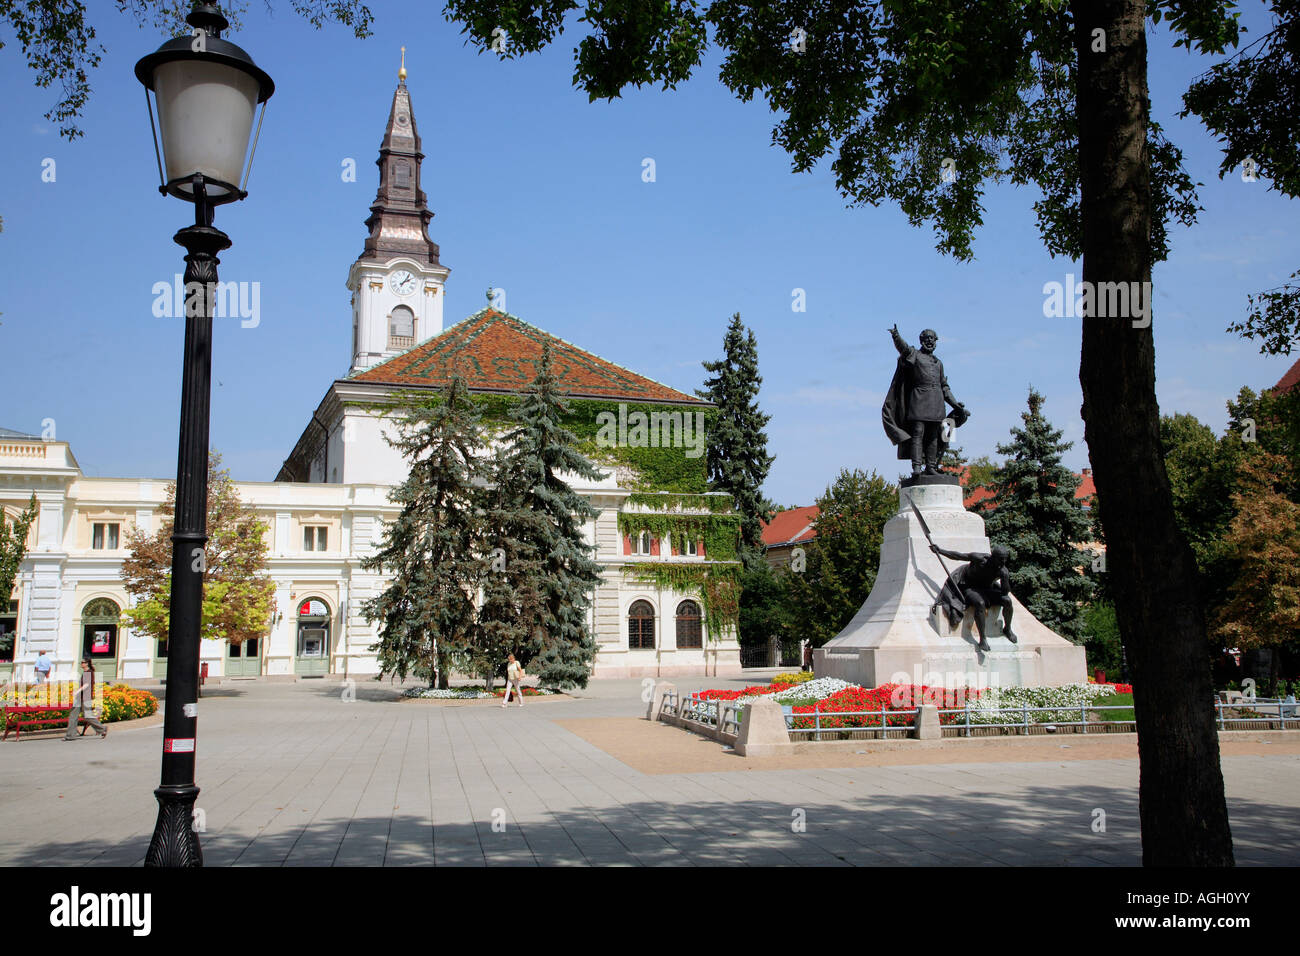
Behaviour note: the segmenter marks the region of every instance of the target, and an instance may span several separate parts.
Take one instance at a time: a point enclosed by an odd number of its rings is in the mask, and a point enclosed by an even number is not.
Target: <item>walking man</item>
[[[36,681],[38,685],[47,683],[51,666],[51,662],[45,650],[42,649],[39,653],[34,666],[36,677]]]

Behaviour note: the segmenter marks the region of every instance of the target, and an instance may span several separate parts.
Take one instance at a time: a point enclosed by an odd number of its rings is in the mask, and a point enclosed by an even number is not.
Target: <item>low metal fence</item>
[[[1113,719],[1101,718],[1091,721],[1088,714],[1118,711],[1133,712],[1133,705],[1095,705],[1082,703],[1077,705],[1034,707],[1024,704],[1019,707],[990,708],[978,707],[973,710],[968,703],[964,708],[939,709],[939,716],[945,730],[956,727],[956,735],[970,738],[972,729],[1015,729],[1026,735],[1031,733],[1031,728],[1041,728],[1043,732],[1051,732],[1065,728],[1077,729],[1077,733],[1088,734],[1090,725],[1097,732],[1111,732],[1115,726],[1134,724],[1134,718]],[[1031,715],[1052,714],[1050,718],[1031,720]],[[961,716],[960,720],[943,721],[943,715]],[[1000,719],[1005,715],[1019,716],[1019,720]],[[1077,712],[1078,720],[1072,719]],[[986,719],[991,714],[995,719]],[[977,719],[972,721],[973,712]]]
[[[1266,724],[1266,729],[1272,729],[1273,724],[1279,724],[1278,729],[1291,729],[1300,728],[1300,704],[1293,700],[1286,700],[1275,698],[1244,698],[1232,701],[1215,700],[1216,714],[1220,730],[1228,729],[1229,724],[1239,725],[1244,724],[1249,728],[1259,724]],[[1235,711],[1230,716],[1226,711]]]
[[[732,701],[720,700],[706,700],[694,695],[681,695],[674,692],[669,692],[664,695],[661,714],[666,714],[685,724],[698,724],[700,731],[719,738],[739,736],[742,709]]]
[[[793,737],[800,734],[799,739],[808,739],[821,740],[824,734],[831,734],[848,739],[874,739],[910,736],[915,718],[920,709],[902,710],[884,708],[868,711],[794,713],[791,707],[783,705],[787,729]],[[863,724],[855,726],[845,726],[840,722],[846,718],[877,718],[880,724]],[[812,720],[812,726],[796,727],[796,722]],[[890,717],[903,722],[890,724]]]
[[[939,708],[938,712],[944,736],[971,737],[1013,731],[1019,735],[1065,731],[1075,733],[1111,733],[1136,726],[1133,704],[1028,706],[991,708],[968,705],[961,708]],[[910,736],[919,708],[826,712],[794,713],[792,707],[783,705],[786,726],[793,740],[820,740],[829,735],[850,739],[875,739]],[[1237,701],[1214,700],[1219,730],[1260,729],[1300,729],[1300,702],[1261,698]],[[733,701],[710,700],[671,691],[664,694],[663,712],[720,734],[738,735],[744,709]],[[809,724],[797,727],[796,722]]]

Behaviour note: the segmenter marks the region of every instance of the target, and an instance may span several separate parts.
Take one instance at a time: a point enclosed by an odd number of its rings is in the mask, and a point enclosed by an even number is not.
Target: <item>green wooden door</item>
[[[295,673],[300,676],[323,676],[329,673],[330,659],[330,618],[328,606],[320,599],[309,598],[301,602],[298,608],[298,623],[295,662]]]
[[[228,644],[225,666],[225,675],[231,677],[250,677],[261,676],[261,663],[260,656],[261,638],[250,638],[238,645]]]
[[[110,599],[102,598],[88,602],[82,613],[83,638],[81,654],[91,658],[95,669],[106,681],[117,679],[118,673],[120,607]]]
[[[0,683],[8,683],[12,678],[18,641],[17,628],[18,606],[17,602],[10,602],[6,610],[0,610]]]

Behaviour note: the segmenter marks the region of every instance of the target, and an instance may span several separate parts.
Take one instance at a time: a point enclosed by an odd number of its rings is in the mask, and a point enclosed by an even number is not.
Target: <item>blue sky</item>
[[[737,310],[757,335],[773,467],[765,491],[781,504],[810,504],[842,468],[874,469],[893,479],[900,471],[878,413],[896,359],[886,331],[895,321],[908,340],[932,325],[954,393],[974,414],[957,439],[971,457],[992,451],[1019,419],[1030,383],[1046,394],[1046,415],[1076,443],[1066,460],[1076,470],[1087,465],[1080,412],[1078,319],[1044,319],[1042,286],[1079,267],[1045,253],[1032,218],[1033,191],[1008,187],[990,193],[972,264],[947,259],[893,207],[846,209],[825,168],[797,176],[769,138],[773,118],[762,103],[740,104],[718,83],[715,57],[678,91],[635,91],[619,101],[591,103],[570,85],[572,42],[510,63],[474,53],[432,3],[375,3],[374,37],[361,41],[337,26],[317,32],[285,8],[273,16],[254,2],[233,36],[276,80],[245,201],[218,209],[217,223],[235,243],[222,257],[221,278],[261,283],[261,323],[255,328],[217,321],[211,439],[239,479],[272,480],[331,381],[347,372],[352,337],[346,270],[360,253],[377,180],[376,157],[404,44],[412,99],[425,153],[422,182],[435,216],[430,231],[451,273],[445,306],[448,325],[481,307],[489,284],[505,288],[507,310],[575,344],[687,392],[701,385],[700,360],[718,358],[726,323]],[[38,434],[51,418],[88,475],[172,477],[175,470],[182,322],[152,316],[152,286],[184,268],[171,234],[189,222],[190,206],[160,197],[145,105],[131,67],[164,38],[96,4],[93,23],[106,50],[84,118],[85,137],[69,144],[43,118],[56,94],[36,88],[9,36],[1,53],[0,152],[0,349],[5,375],[0,426]],[[1219,430],[1227,420],[1223,405],[1243,385],[1267,388],[1291,365],[1223,331],[1245,310],[1246,294],[1279,285],[1300,263],[1297,204],[1237,176],[1218,181],[1219,151],[1196,122],[1175,119],[1181,93],[1208,61],[1172,47],[1159,27],[1150,34],[1153,115],[1184,149],[1205,210],[1193,228],[1173,227],[1173,255],[1154,273],[1158,388],[1162,412],[1189,411]],[[1266,25],[1262,5],[1248,4],[1242,18],[1255,36]],[[790,310],[794,288],[806,290],[807,312]],[[656,182],[642,182],[642,160],[655,159]],[[347,158],[357,161],[357,183],[339,175]],[[44,159],[55,159],[56,181],[41,182]]]

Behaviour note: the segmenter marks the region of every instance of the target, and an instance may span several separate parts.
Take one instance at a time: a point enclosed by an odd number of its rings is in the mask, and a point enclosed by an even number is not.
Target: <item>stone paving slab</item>
[[[569,698],[546,699],[546,707],[436,706],[400,700],[400,688],[358,681],[356,701],[344,702],[338,685],[248,682],[199,702],[198,782],[206,829],[200,836],[207,865],[363,866],[712,865],[848,866],[953,864],[993,866],[1033,864],[1136,865],[1141,861],[1137,817],[1137,763],[1131,738],[1072,738],[1067,749],[1051,738],[938,742],[940,747],[861,747],[865,752],[740,759],[699,735],[637,719],[645,710],[642,681],[601,681]],[[0,744],[0,865],[133,865],[142,862],[156,815],[161,728],[117,725],[106,741],[27,740]],[[1224,738],[1223,761],[1238,864],[1300,865],[1300,734]],[[1091,832],[1094,810],[1106,811],[1106,833]],[[729,683],[702,678],[693,689]]]

